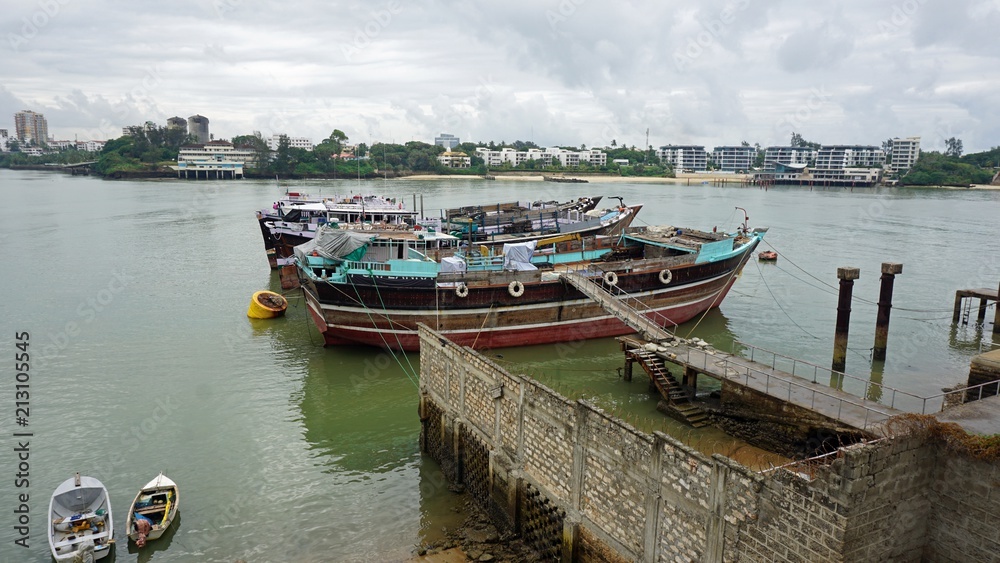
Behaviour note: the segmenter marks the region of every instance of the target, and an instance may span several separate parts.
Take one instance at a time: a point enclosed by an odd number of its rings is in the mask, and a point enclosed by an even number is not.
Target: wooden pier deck
[[[892,393],[894,404],[896,393],[913,396],[907,393],[868,382],[862,379],[793,359],[793,373],[796,365],[807,366],[814,371],[812,380],[776,368],[780,355],[765,351],[773,357],[772,365],[692,344],[676,337],[661,324],[656,323],[656,312],[638,310],[630,306],[628,296],[616,296],[579,273],[566,273],[563,277],[582,292],[595,300],[609,312],[640,333],[635,337],[620,337],[624,350],[632,360],[643,362],[644,368],[667,401],[673,402],[671,394],[676,391],[675,387],[653,379],[659,372],[645,364],[673,363],[685,370],[685,382],[689,382],[691,374],[702,374],[716,379],[729,381],[823,415],[853,429],[872,432],[879,423],[904,412],[874,401],[870,401],[817,381],[821,369],[834,381],[848,378],[865,381],[866,392],[870,385],[878,385],[881,397],[888,391]]]

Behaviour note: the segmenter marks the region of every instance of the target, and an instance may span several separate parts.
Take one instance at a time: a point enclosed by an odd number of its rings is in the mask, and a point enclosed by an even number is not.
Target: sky
[[[27,108],[44,114],[55,139],[100,140],[119,137],[123,126],[200,114],[210,118],[210,131],[218,140],[256,131],[322,140],[339,128],[354,142],[431,142],[441,131],[457,135],[464,141],[533,141],[542,146],[641,146],[666,144],[731,145],[735,144],[788,145],[792,131],[821,144],[879,144],[892,137],[920,136],[923,150],[943,150],[948,137],[961,138],[966,153],[1000,146],[1000,0],[851,0],[810,3],[776,0],[638,1],[598,2],[591,0],[424,1],[378,0],[364,2],[197,0],[113,2],[109,0],[0,0],[0,128],[14,129],[14,113]]]

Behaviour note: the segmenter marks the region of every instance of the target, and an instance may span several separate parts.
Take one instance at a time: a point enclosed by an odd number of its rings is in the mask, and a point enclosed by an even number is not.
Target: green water
[[[253,211],[269,205],[282,191],[271,182],[116,182],[51,173],[0,171],[0,190],[6,209],[0,230],[3,266],[0,290],[0,348],[6,356],[0,400],[4,441],[0,459],[0,561],[49,561],[45,527],[48,498],[55,486],[76,471],[100,478],[109,489],[117,521],[117,561],[361,561],[406,559],[418,543],[434,540],[460,517],[451,510],[454,500],[433,464],[418,454],[417,389],[409,374],[418,367],[418,356],[396,357],[368,348],[324,348],[295,297],[285,318],[254,322],[244,315],[253,291],[279,288],[267,265]],[[585,195],[621,195],[627,203],[646,203],[638,222],[732,229],[740,222],[734,206],[748,208],[752,226],[771,226],[766,240],[784,254],[775,265],[751,263],[721,309],[680,328],[728,350],[735,338],[829,365],[837,298],[822,283],[835,284],[837,266],[861,267],[854,295],[876,302],[880,262],[902,261],[890,331],[888,362],[874,373],[886,383],[924,396],[963,379],[970,359],[990,336],[971,326],[951,330],[950,313],[955,288],[996,286],[1000,276],[995,229],[1000,192],[863,190],[853,192],[594,183],[586,185],[463,181],[299,182],[291,188],[325,194],[360,192],[422,198],[425,211],[478,201],[564,199]],[[625,384],[617,372],[624,363],[614,339],[485,352],[514,371],[534,375],[569,396],[587,398],[645,428],[670,431],[708,452],[743,449],[716,432],[690,433],[659,415],[642,379]],[[138,553],[124,542],[123,515],[136,490],[161,470],[180,484],[181,520],[173,532]],[[847,372],[870,378],[875,306],[855,302]],[[30,426],[14,426],[14,334],[30,333]],[[17,463],[12,432],[30,430],[30,487],[14,487]],[[30,494],[30,549],[14,546],[16,493]]]

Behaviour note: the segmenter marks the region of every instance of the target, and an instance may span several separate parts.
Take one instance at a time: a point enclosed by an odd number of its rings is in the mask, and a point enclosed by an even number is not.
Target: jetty
[[[740,342],[735,342],[734,347],[749,351],[751,358],[715,350],[699,339],[678,338],[665,327],[673,323],[654,312],[635,307],[640,302],[601,286],[579,273],[568,273],[562,277],[583,293],[597,302],[608,312],[637,331],[637,335],[618,338],[626,356],[625,379],[630,381],[633,363],[639,363],[665,401],[669,414],[696,427],[706,425],[708,416],[692,402],[696,396],[698,375],[704,375],[723,382],[817,414],[852,429],[867,432],[880,423],[903,412],[894,407],[897,397],[923,400],[922,412],[927,409],[926,400],[906,392]],[[846,380],[864,385],[864,396],[889,397],[890,406],[840,390]],[[682,380],[678,381],[670,371],[668,364],[677,365],[682,371]],[[791,364],[791,372],[778,368],[779,361]],[[798,375],[798,371],[812,371],[811,379]],[[756,360],[760,355],[771,359],[770,365]],[[821,374],[829,382],[820,382]]]
[[[975,289],[961,289],[956,291],[953,314],[953,323],[968,324],[971,313],[972,301],[979,299],[977,322],[981,325],[985,323],[986,310],[991,300],[995,306],[995,312],[993,332],[1000,333],[1000,306],[996,306],[1000,289],[977,288]]]

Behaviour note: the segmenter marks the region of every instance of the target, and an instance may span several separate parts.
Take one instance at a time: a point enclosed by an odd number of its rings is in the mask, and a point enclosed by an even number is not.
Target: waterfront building
[[[246,166],[254,166],[256,162],[256,152],[251,147],[237,147],[227,141],[219,140],[201,144],[186,145],[179,148],[178,164],[183,162],[224,161],[240,162]]]
[[[920,151],[920,136],[916,137],[909,137],[902,139],[893,137],[890,150],[891,160],[890,167],[892,171],[897,173],[904,172],[913,167],[919,157]]]
[[[7,129],[0,129],[0,152],[7,152],[8,150],[9,135]]]
[[[438,156],[437,159],[442,165],[451,168],[471,168],[471,158],[465,152],[460,152],[446,151]]]
[[[815,168],[819,170],[840,170],[852,167],[882,167],[885,162],[885,154],[881,147],[856,145],[825,145],[820,148],[817,154]]]
[[[776,172],[777,165],[794,166],[804,166],[808,165],[816,160],[817,150],[810,147],[794,146],[772,146],[766,148],[764,157],[763,170],[767,172]]]
[[[77,141],[76,144],[77,149],[79,150],[91,152],[100,152],[104,147],[107,141],[98,141],[93,140],[89,141]]]
[[[197,143],[207,143],[212,140],[209,131],[209,118],[197,114],[196,115],[189,117],[187,121],[188,129],[188,133],[192,136]]]
[[[707,153],[704,146],[688,145],[668,145],[660,147],[656,154],[661,161],[666,164],[670,164],[675,170],[684,171],[705,171],[707,168]]]
[[[460,144],[460,138],[451,134],[446,133],[442,133],[433,139],[435,145],[444,147],[450,151]]]
[[[38,113],[28,110],[25,110],[15,113],[15,118],[16,138],[22,143],[31,143],[42,146],[47,144],[48,140],[48,135],[47,122],[43,114]]]
[[[49,148],[58,150],[62,150],[67,149],[71,147],[75,148],[76,144],[75,141],[65,140],[51,140],[48,144]]]
[[[738,172],[745,172],[751,169],[756,155],[756,148],[749,146],[741,146],[716,146],[713,151],[713,160],[718,169],[723,171]]]

